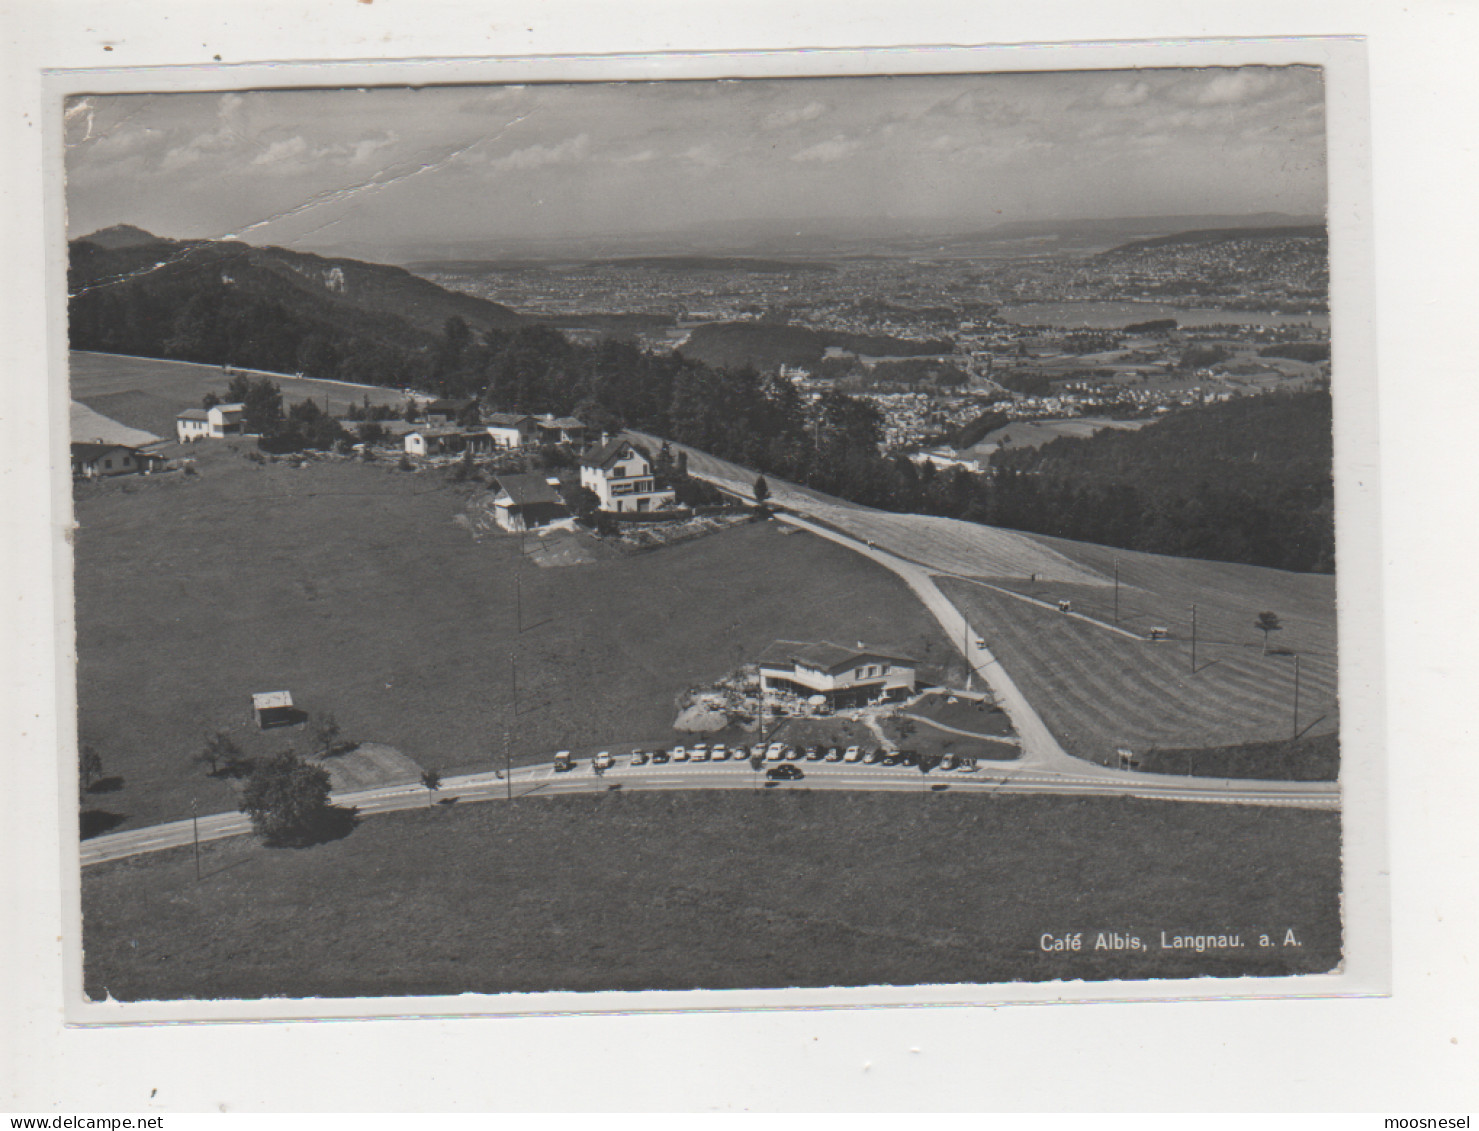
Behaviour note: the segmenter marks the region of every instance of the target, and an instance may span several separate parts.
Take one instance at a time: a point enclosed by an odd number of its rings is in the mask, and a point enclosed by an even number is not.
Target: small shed
[[[291,693],[285,690],[263,693],[253,693],[252,698],[253,711],[259,729],[293,725],[300,721],[301,713],[294,706]]]

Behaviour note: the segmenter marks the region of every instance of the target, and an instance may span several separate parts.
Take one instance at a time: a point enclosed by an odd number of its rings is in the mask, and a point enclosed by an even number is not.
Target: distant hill
[[[69,317],[72,348],[307,373],[311,376],[376,384],[397,384],[426,369],[447,320],[458,316],[474,331],[504,331],[528,324],[530,320],[508,308],[474,296],[448,291],[399,267],[323,257],[272,247],[256,247],[236,241],[172,241],[123,225],[75,240],[69,246]]]
[[[155,245],[167,245],[172,243],[144,230],[131,225],[123,224],[98,231],[82,238],[98,247],[110,250],[141,247]]]
[[[1261,227],[1229,227],[1191,230],[1125,244],[1102,253],[1103,258],[1131,254],[1146,250],[1182,245],[1209,244],[1240,240],[1261,240],[1285,238],[1327,239],[1327,230],[1323,224],[1309,224]]]

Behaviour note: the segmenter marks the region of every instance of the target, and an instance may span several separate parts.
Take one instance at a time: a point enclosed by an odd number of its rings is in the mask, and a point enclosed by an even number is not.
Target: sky
[[[1324,92],[1319,69],[1299,66],[916,76],[91,95],[69,99],[65,114],[68,228],[72,237],[123,222],[172,238],[240,238],[259,244],[318,247],[661,233],[773,220],[808,220],[885,232],[891,229],[982,230],[1006,221],[1250,212],[1324,213],[1326,194]]]

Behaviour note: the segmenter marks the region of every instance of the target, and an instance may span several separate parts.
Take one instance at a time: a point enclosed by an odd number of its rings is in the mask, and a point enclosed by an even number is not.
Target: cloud
[[[829,107],[823,103],[815,100],[802,107],[776,110],[762,120],[761,127],[767,130],[783,129],[816,119],[828,111]]]
[[[625,154],[616,155],[611,158],[612,163],[620,165],[638,164],[653,160],[656,156],[656,152],[649,147],[636,152]]]
[[[707,168],[715,168],[725,163],[713,145],[705,143],[691,147],[680,156],[692,164]]]
[[[257,166],[281,164],[290,161],[308,151],[308,144],[302,136],[296,135],[290,138],[273,142],[252,159],[251,164]]]
[[[801,150],[791,155],[792,161],[813,161],[823,163],[831,163],[847,157],[860,147],[860,142],[848,139],[841,135],[837,135],[832,138]]]
[[[536,144],[495,157],[487,158],[486,165],[490,168],[528,170],[551,165],[574,163],[584,160],[589,153],[590,139],[588,134],[583,133],[553,144]]]
[[[1191,100],[1200,105],[1213,106],[1239,104],[1265,97],[1285,86],[1282,72],[1266,68],[1241,68],[1216,74],[1193,89]]]
[[[1101,105],[1112,108],[1123,108],[1141,105],[1149,99],[1151,92],[1149,84],[1143,81],[1114,83],[1101,94],[1099,101]]]

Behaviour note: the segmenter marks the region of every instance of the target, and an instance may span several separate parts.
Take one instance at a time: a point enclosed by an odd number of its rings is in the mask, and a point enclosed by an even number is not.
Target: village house
[[[759,659],[759,671],[762,693],[779,692],[807,699],[820,694],[832,709],[855,707],[871,702],[901,699],[913,694],[916,684],[916,660],[861,645],[850,648],[826,642],[812,643],[777,641],[764,650]]]
[[[540,430],[534,416],[500,413],[492,413],[487,418],[487,429],[496,448],[513,450],[531,446],[537,446],[540,442]]]
[[[208,438],[222,438],[242,432],[243,404],[219,404],[207,409],[188,409],[176,416],[177,439],[183,443]]]
[[[586,442],[587,429],[581,421],[573,417],[555,417],[551,414],[545,414],[535,420],[539,435],[539,442],[544,446],[564,444],[580,447]]]
[[[502,529],[513,532],[540,529],[563,523],[568,525],[571,518],[569,510],[551,484],[541,474],[500,475],[497,480],[498,489],[494,498],[495,522]]]
[[[621,438],[607,440],[589,451],[581,458],[580,485],[592,490],[600,501],[600,510],[621,513],[644,513],[670,507],[674,504],[675,494],[671,488],[658,488],[653,477],[651,462],[644,448]]]
[[[87,478],[134,473],[148,469],[155,459],[124,445],[101,443],[74,443],[70,445],[72,475]]]
[[[489,454],[494,444],[486,431],[479,429],[466,429],[449,426],[420,428],[405,434],[403,444],[406,453],[423,457],[448,454],[458,454],[469,450],[474,454]]]

